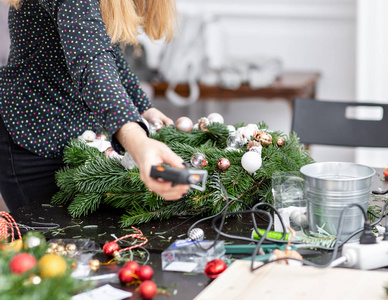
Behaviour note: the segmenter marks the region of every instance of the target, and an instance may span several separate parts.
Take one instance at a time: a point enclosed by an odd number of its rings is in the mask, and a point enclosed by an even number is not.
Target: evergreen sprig
[[[194,130],[189,133],[181,132],[170,126],[164,127],[150,137],[165,143],[176,153],[189,163],[193,153],[200,152],[204,154],[208,163],[203,169],[207,170],[209,174],[205,192],[192,190],[179,201],[165,201],[155,193],[151,193],[141,180],[138,169],[129,170],[123,167],[118,158],[107,158],[96,149],[88,146],[86,142],[76,139],[71,141],[64,151],[64,161],[68,165],[56,173],[56,180],[60,190],[53,198],[52,203],[58,205],[69,204],[68,208],[71,215],[77,217],[92,213],[99,209],[102,204],[108,205],[120,210],[125,209],[126,213],[122,215],[121,225],[125,227],[158,219],[166,219],[178,214],[193,214],[212,215],[220,212],[224,207],[226,198],[237,199],[251,206],[261,201],[272,203],[271,182],[272,174],[277,171],[299,171],[300,167],[313,162],[307,152],[303,150],[295,133],[287,135],[279,131],[270,132],[265,123],[258,124],[259,130],[266,131],[273,137],[273,143],[268,147],[262,147],[262,167],[253,175],[246,172],[241,165],[241,159],[247,149],[233,150],[227,148],[227,140],[229,133],[227,126],[219,123],[211,123],[206,130]],[[219,170],[217,163],[222,158],[227,158],[230,162],[230,168],[226,171]],[[240,203],[234,202],[228,208],[229,213],[246,208]],[[275,141],[280,136],[284,139],[284,147],[279,147]],[[237,127],[246,126],[243,122],[234,126]]]

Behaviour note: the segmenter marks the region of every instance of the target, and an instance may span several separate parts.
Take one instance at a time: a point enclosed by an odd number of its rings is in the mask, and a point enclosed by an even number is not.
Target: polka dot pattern
[[[101,132],[103,127],[111,137],[123,124],[133,121],[143,123],[140,114],[152,106],[149,100],[140,87],[138,78],[133,74],[120,51],[119,47],[112,46],[100,13],[98,0],[27,0],[19,10],[10,9],[9,19],[11,40],[11,49],[8,64],[0,70],[0,113],[13,140],[21,146],[44,157],[58,157],[62,155],[63,149],[69,140],[80,135],[87,129]]]

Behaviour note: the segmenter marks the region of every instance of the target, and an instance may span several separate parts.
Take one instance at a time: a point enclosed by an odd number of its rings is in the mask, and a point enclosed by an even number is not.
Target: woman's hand
[[[156,108],[151,108],[143,112],[143,114],[141,116],[149,122],[153,123],[152,122],[153,119],[159,119],[166,125],[172,125],[174,124],[173,120],[169,118]]]
[[[180,184],[173,187],[171,182],[163,182],[150,177],[151,166],[166,163],[173,167],[180,168],[185,168],[183,164],[183,159],[173,152],[168,146],[161,142],[147,137],[145,131],[136,123],[132,122],[123,126],[116,134],[117,138],[133,158],[138,165],[141,179],[149,189],[162,197],[166,200],[176,200],[181,198],[189,189],[189,185],[184,185]]]

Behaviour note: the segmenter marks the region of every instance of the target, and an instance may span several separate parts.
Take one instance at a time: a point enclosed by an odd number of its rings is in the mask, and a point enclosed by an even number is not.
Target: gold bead
[[[114,251],[113,256],[113,257],[118,258],[122,257],[121,256],[120,252],[118,251]]]

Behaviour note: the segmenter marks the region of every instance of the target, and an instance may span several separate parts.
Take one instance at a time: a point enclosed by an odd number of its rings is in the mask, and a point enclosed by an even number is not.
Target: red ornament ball
[[[206,267],[204,272],[206,276],[212,279],[214,279],[218,277],[227,267],[226,263],[223,260],[219,259],[215,259],[207,263]]]
[[[119,270],[118,275],[120,282],[124,284],[127,284],[131,282],[135,279],[135,273],[131,268],[124,268],[124,267]]]
[[[282,147],[284,144],[284,139],[281,137],[277,137],[276,142],[278,146],[278,147]]]
[[[135,261],[130,261],[126,262],[123,266],[123,268],[126,268],[132,270],[134,274],[137,274],[140,269],[140,268],[139,264]]]
[[[141,267],[140,268],[136,273],[141,281],[151,280],[153,276],[153,269],[149,265],[145,265]]]
[[[218,162],[217,164],[219,169],[223,171],[225,171],[229,169],[230,165],[230,161],[226,158],[221,158]]]
[[[146,280],[141,283],[139,287],[139,293],[142,298],[146,300],[151,299],[156,295],[157,291],[157,286],[154,282],[150,280]]]
[[[35,257],[32,255],[28,253],[20,253],[13,257],[9,264],[9,267],[12,273],[19,274],[23,273],[29,270],[35,266],[37,262]]]
[[[113,256],[115,252],[120,250],[120,248],[118,244],[116,242],[112,241],[113,242],[107,242],[103,247],[103,252],[108,256]]]

